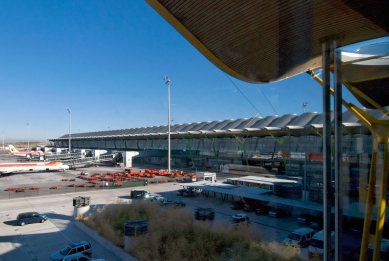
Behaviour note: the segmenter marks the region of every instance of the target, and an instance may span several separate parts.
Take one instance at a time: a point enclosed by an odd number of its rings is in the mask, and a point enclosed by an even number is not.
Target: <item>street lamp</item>
[[[170,175],[171,167],[170,160],[171,156],[170,141],[170,87],[171,83],[170,80],[167,75],[165,76],[164,77],[164,81],[165,79],[167,86],[168,84],[168,171]]]
[[[29,148],[29,123],[26,123],[26,124],[28,127],[28,150]]]
[[[69,114],[69,155],[71,152],[71,111],[72,110],[68,109],[67,110]]]

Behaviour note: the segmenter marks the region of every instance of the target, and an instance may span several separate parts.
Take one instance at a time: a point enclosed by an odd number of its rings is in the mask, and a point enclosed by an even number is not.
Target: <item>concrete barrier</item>
[[[102,246],[113,254],[117,256],[119,260],[134,261],[138,261],[138,260],[126,252],[121,248],[114,245],[113,243],[101,236],[95,231],[91,229],[81,222],[77,221],[74,222],[74,223],[76,227],[89,236],[95,240]]]

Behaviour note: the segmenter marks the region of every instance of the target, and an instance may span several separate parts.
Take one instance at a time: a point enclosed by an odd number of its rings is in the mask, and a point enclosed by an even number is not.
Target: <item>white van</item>
[[[312,238],[315,233],[313,229],[304,227],[295,230],[290,233],[287,238],[284,239],[283,244],[298,247],[308,247],[310,242]]]
[[[310,242],[308,252],[309,250],[309,256],[311,257],[317,255],[322,256],[324,252],[324,230],[320,230],[322,231],[317,232],[312,238]],[[333,231],[331,231],[331,253],[333,253],[335,249],[335,232]]]

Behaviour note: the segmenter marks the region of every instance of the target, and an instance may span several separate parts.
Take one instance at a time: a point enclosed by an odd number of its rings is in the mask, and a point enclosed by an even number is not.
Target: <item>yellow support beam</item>
[[[350,91],[354,96],[357,96],[363,99],[368,102],[376,108],[382,112],[383,112],[384,115],[382,116],[388,115],[389,113],[385,108],[381,106],[373,100],[368,96],[356,88],[351,86],[347,84],[344,84]]]

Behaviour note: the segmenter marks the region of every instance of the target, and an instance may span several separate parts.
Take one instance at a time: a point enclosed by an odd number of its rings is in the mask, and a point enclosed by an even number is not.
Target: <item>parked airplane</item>
[[[40,151],[18,151],[13,145],[9,145],[9,149],[8,154],[11,154],[17,156],[26,157],[28,155],[42,155],[46,154],[46,152]]]
[[[62,163],[63,162],[59,162],[51,161],[53,162],[35,163],[1,163],[0,166],[0,174],[6,174],[18,172],[37,171],[45,171],[60,170],[64,171],[69,169],[69,166]]]

